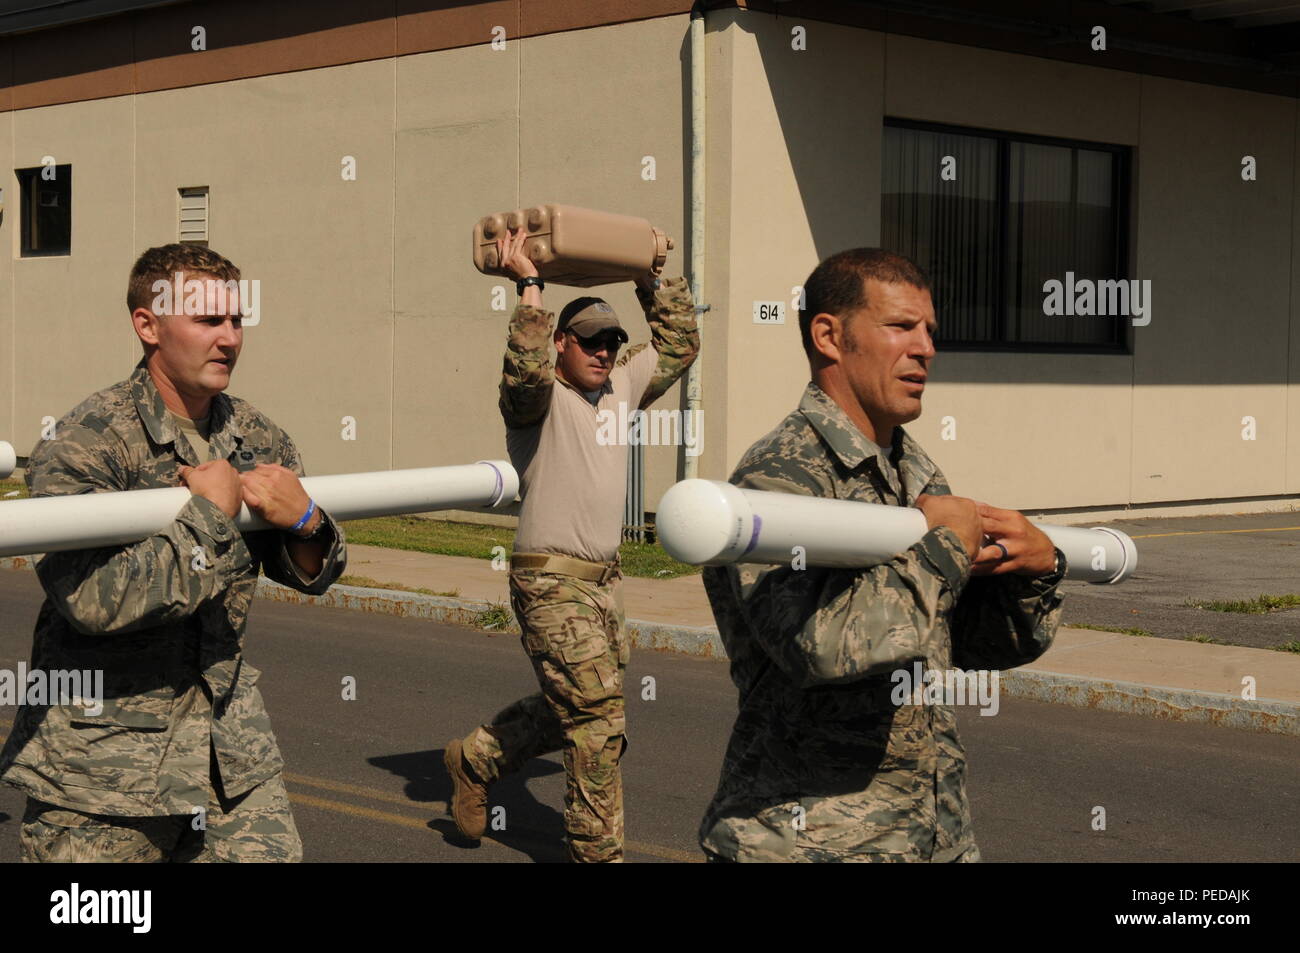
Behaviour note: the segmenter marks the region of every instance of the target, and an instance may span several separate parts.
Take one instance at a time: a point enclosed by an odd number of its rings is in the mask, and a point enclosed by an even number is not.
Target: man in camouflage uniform
[[[511,319],[500,398],[510,458],[521,476],[522,507],[510,572],[511,601],[523,631],[522,641],[543,690],[506,707],[490,723],[447,745],[444,760],[454,785],[449,809],[461,833],[475,840],[486,830],[486,787],[533,757],[563,749],[567,781],[564,817],[569,858],[576,862],[619,862],[623,856],[623,817],[620,760],[626,746],[623,681],[630,650],[625,635],[618,559],[627,463],[627,443],[601,432],[600,417],[624,419],[662,396],[693,361],[699,348],[693,301],[684,279],[638,278],[636,291],[651,330],[653,350],[639,344],[611,366],[626,335],[609,305],[598,298],[580,298],[564,308],[553,336],[558,358],[553,373],[549,353],[552,313],[543,310],[536,268],[523,252],[523,230],[498,242],[500,259],[518,280],[521,301]]]
[[[964,782],[965,762],[951,706],[894,704],[892,673],[921,661],[927,669],[1004,669],[1030,662],[1049,648],[1059,621],[1064,558],[1023,515],[952,496],[942,473],[900,425],[917,418],[933,347],[934,316],[926,277],[910,260],[875,249],[853,249],[822,262],[806,283],[801,329],[813,376],[797,409],[746,452],[729,481],[744,488],[921,508],[930,529],[919,542],[886,563],[865,569],[736,565],[706,568],[703,579],[739,692],[739,709],[715,794],[700,827],[700,842],[709,861],[974,861],[980,858],[972,834]]]
[[[36,566],[46,597],[35,627],[33,669],[103,670],[103,710],[68,703],[22,706],[0,758],[0,777],[29,795],[19,841],[24,861],[298,861],[302,850],[282,779],[283,764],[256,682],[260,673],[243,659],[243,634],[259,572],[305,593],[322,594],[342,572],[346,561],[343,533],[307,496],[299,481],[304,469],[290,436],[246,402],[223,394],[242,346],[241,304],[219,284],[240,279],[234,264],[207,248],[172,244],[145,251],[132,270],[127,303],[146,354],[128,380],[94,394],[58,421],[53,439],[38,441],[24,474],[32,497],[185,486],[193,493],[170,525],[137,543],[47,554]],[[233,523],[242,503],[277,528],[242,534]],[[163,308],[156,293],[179,274],[176,286],[201,292]]]

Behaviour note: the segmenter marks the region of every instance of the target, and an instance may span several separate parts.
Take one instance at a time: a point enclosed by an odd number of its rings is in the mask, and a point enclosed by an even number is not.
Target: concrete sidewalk
[[[510,604],[507,572],[493,569],[490,560],[463,557],[432,555],[349,543],[347,574],[369,577],[381,582],[442,591],[459,590],[459,598],[477,602]],[[714,621],[699,575],[671,579],[624,578],[625,611],[628,618],[689,627],[713,627]]]
[[[1070,606],[1067,595],[1064,626],[1051,649],[1035,663],[1002,674],[1001,690],[1011,696],[1183,721],[1208,722],[1236,728],[1300,735],[1300,655],[1272,650],[1199,643],[1069,628]],[[507,573],[493,569],[490,560],[436,555],[350,544],[347,574],[374,579],[381,589],[337,585],[322,597],[308,597],[262,578],[257,595],[272,599],[428,618],[454,624],[477,625],[479,615],[494,605],[510,606]],[[625,578],[625,609],[634,646],[725,658],[699,574],[673,579]],[[443,591],[457,590],[455,596],[433,596],[385,588],[394,584]],[[31,557],[0,558],[0,567],[31,568]],[[1253,681],[1253,692],[1244,696],[1248,680]],[[515,629],[514,620],[502,628]]]

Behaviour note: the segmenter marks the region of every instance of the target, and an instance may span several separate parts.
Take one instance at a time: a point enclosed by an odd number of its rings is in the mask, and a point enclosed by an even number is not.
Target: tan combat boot
[[[468,839],[480,840],[486,828],[487,785],[479,780],[464,760],[461,740],[455,739],[447,743],[444,755],[444,763],[452,780],[453,788],[449,801],[449,812],[461,834]]]

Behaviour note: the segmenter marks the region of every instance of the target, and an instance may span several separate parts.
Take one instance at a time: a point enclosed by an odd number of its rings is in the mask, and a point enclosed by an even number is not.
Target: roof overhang
[[[192,0],[0,0],[0,36],[16,34],[103,18],[133,11],[185,3]]]

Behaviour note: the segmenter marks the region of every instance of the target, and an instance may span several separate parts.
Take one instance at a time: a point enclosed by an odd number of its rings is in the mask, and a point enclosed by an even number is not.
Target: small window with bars
[[[208,246],[209,208],[209,187],[202,187],[179,188],[179,218],[178,241],[182,243],[190,243],[204,246]]]

